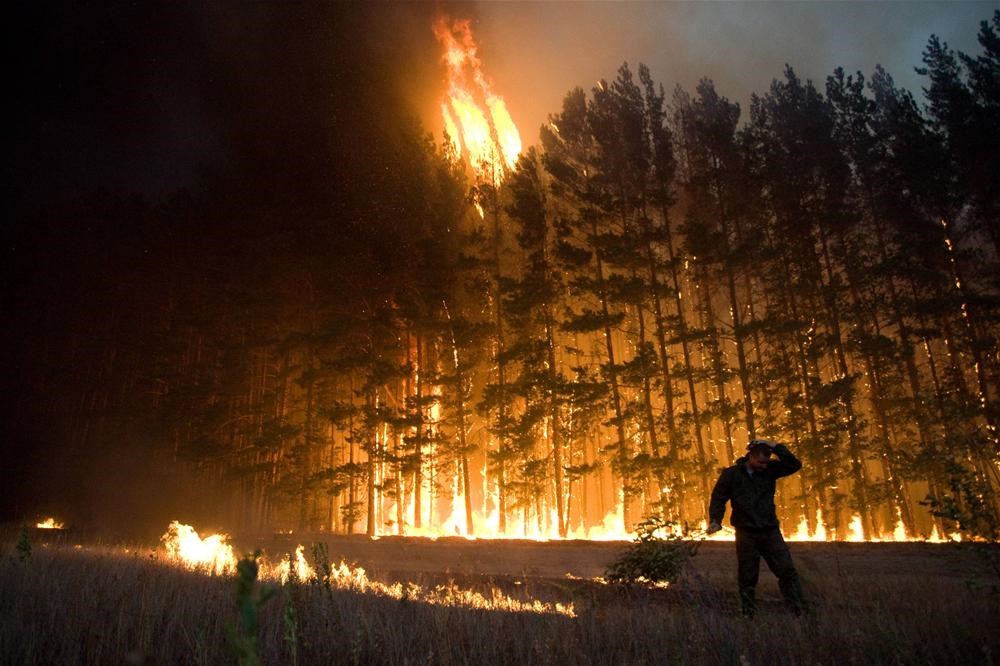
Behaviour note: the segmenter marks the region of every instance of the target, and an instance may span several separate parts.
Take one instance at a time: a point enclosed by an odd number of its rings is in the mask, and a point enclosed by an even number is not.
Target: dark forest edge
[[[1000,537],[1000,361],[997,342],[1000,286],[1000,16],[980,25],[981,55],[957,54],[932,36],[924,52],[924,104],[877,67],[871,77],[834,70],[822,91],[789,68],[751,103],[747,118],[708,81],[667,94],[642,64],[588,91],[574,89],[502,183],[476,182],[391,99],[346,100],[328,181],[300,183],[286,173],[266,190],[249,190],[245,173],[212,173],[198,192],[181,192],[162,205],[99,193],[50,206],[9,231],[18,255],[8,268],[6,438],[14,447],[13,519],[48,510],[84,523],[111,514],[161,527],[172,512],[250,532],[282,529],[377,534],[440,528],[467,533],[585,534],[625,499],[619,518],[629,530],[644,516],[698,525],[716,468],[735,459],[748,439],[763,435],[788,444],[805,463],[798,483],[780,497],[779,516],[815,528],[819,511],[831,536],[843,538],[856,514],[866,537],[877,538],[900,522],[910,537],[956,532],[993,539]]]

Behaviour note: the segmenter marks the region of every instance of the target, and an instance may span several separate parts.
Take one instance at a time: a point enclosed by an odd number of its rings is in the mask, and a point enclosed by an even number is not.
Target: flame
[[[270,578],[275,578],[283,584],[287,584],[291,576],[293,570],[298,581],[307,581],[311,579],[315,576],[315,572],[306,559],[304,555],[304,546],[300,544],[296,547],[295,556],[294,568],[290,558],[286,555],[272,571],[265,569],[261,577]]]
[[[486,464],[477,471],[484,489],[472,514],[473,533],[469,533],[466,512],[466,500],[458,461],[438,468],[438,480],[432,480],[429,474],[423,480],[424,501],[421,529],[413,526],[413,495],[382,498],[376,510],[376,516],[396,518],[396,501],[403,501],[403,523],[379,519],[373,537],[399,535],[437,539],[443,537],[461,537],[469,540],[486,539],[545,541],[574,540],[605,541],[632,541],[636,534],[624,527],[624,511],[621,502],[610,508],[599,523],[584,520],[573,512],[572,522],[565,536],[559,534],[557,510],[551,505],[543,505],[541,517],[534,506],[527,514],[520,508],[508,511],[505,531],[501,531],[496,480],[490,478]],[[886,529],[865,539],[862,516],[857,512],[851,516],[847,530],[830,530],[821,509],[817,509],[812,531],[806,517],[802,516],[794,529],[784,533],[787,541],[804,542],[913,542],[942,543],[963,541],[963,535],[957,531],[943,535],[934,524],[928,536],[908,534],[898,510],[891,532]],[[214,534],[202,537],[189,525],[174,520],[161,538],[168,558],[186,567],[220,574],[234,571],[237,560],[225,534]],[[261,576],[285,583],[291,578],[292,566],[297,580],[304,581],[316,576],[306,559],[303,545],[298,545],[293,559],[287,555],[278,563],[261,562]],[[699,534],[697,528],[691,537],[713,541],[735,541],[735,532],[730,526],[710,536]],[[440,406],[435,403],[427,407],[429,428],[437,427],[442,416]],[[62,524],[49,517],[39,528],[61,528]],[[450,491],[447,500],[441,496],[444,480],[449,478]],[[698,526],[702,532],[707,528],[703,519]],[[666,487],[661,490],[666,494],[671,490]],[[291,529],[279,533],[292,534]]]
[[[499,530],[499,513],[495,495],[484,498],[482,508],[473,511],[474,534],[469,534],[467,528],[465,502],[456,473],[451,484],[453,491],[447,516],[435,522],[433,510],[424,515],[424,526],[418,529],[407,522],[402,526],[400,534],[433,539],[459,536],[470,540],[481,539],[500,539],[546,541],[558,541],[564,538],[558,532],[558,522],[556,509],[548,507],[540,520],[534,511],[530,511],[526,522],[522,511],[511,511],[508,516],[506,533]],[[828,542],[836,540],[851,542],[917,542],[940,543],[962,540],[960,533],[952,533],[943,538],[936,528],[925,538],[908,535],[900,517],[890,532],[886,531],[865,540],[862,519],[859,514],[853,514],[845,534],[836,534],[828,528],[821,508],[816,509],[815,528],[810,530],[808,519],[803,516],[792,531],[786,534],[786,541],[803,542]],[[636,535],[623,527],[623,510],[620,504],[607,512],[600,523],[587,525],[580,523],[569,528],[565,540],[632,541]],[[712,535],[697,536],[710,541],[735,541],[735,532],[730,526]],[[379,532],[379,536],[395,533],[395,525]],[[412,516],[412,502],[406,501],[407,517]],[[703,519],[696,528],[705,531],[707,523]]]
[[[457,154],[464,157],[475,172],[483,180],[497,185],[502,178],[503,171],[513,169],[522,148],[520,134],[510,115],[505,100],[492,89],[492,84],[483,72],[477,52],[478,48],[473,38],[469,20],[453,20],[440,15],[433,24],[432,29],[444,52],[442,59],[446,65],[448,80],[446,99],[441,106],[445,130]]]
[[[391,584],[369,579],[364,568],[350,565],[342,561],[338,565],[330,566],[321,581],[333,588],[358,592],[399,600],[410,600],[431,605],[514,612],[529,612],[543,614],[555,614],[576,617],[573,604],[548,603],[535,599],[516,599],[493,587],[486,593],[470,589],[463,589],[454,584],[425,587],[411,582]],[[230,573],[235,570],[236,560],[226,534],[213,534],[202,539],[192,526],[173,521],[161,539],[166,549],[168,560],[180,563],[193,570],[213,574]],[[317,580],[318,574],[305,559],[304,546],[300,544],[296,547],[294,563],[287,555],[277,564],[272,564],[262,557],[258,558],[260,580],[288,583],[294,570],[299,582]]]
[[[526,514],[521,510],[509,512],[505,532],[500,531],[499,511],[495,487],[491,492],[488,482],[479,509],[473,511],[474,533],[469,534],[466,516],[466,503],[456,462],[455,473],[451,475],[451,493],[446,517],[434,509],[435,501],[427,501],[421,529],[412,526],[412,496],[403,501],[406,520],[399,526],[393,521],[381,521],[372,539],[395,534],[433,539],[458,536],[467,539],[499,539],[541,541],[576,540],[605,541],[632,541],[636,534],[624,528],[623,508],[620,503],[607,512],[599,524],[586,524],[581,521],[570,527],[565,537],[559,534],[557,513],[554,507],[546,507],[541,517],[533,510]],[[236,559],[226,534],[213,534],[201,538],[192,526],[173,521],[161,539],[168,559],[179,563],[188,568],[218,574],[235,571]],[[935,524],[928,536],[908,535],[899,513],[892,532],[882,532],[865,540],[862,518],[858,512],[852,515],[846,533],[829,531],[821,509],[816,509],[814,530],[810,530],[808,521],[804,515],[793,531],[785,533],[788,541],[805,542],[843,541],[852,542],[915,542],[942,543],[962,541],[963,536],[955,531],[943,537]],[[287,555],[277,564],[259,560],[261,578],[287,583],[294,573],[298,581],[314,579],[317,574],[306,560],[302,544],[296,547],[294,559]],[[735,541],[735,530],[726,528],[710,536],[695,533],[692,537],[712,541]],[[384,516],[396,516],[396,499],[383,501],[379,513]],[[44,523],[59,528],[62,524],[50,519]],[[487,482],[487,468],[483,467],[479,473]],[[438,410],[428,408],[435,419],[440,417]],[[707,528],[704,519],[699,526],[702,532]],[[430,500],[430,484],[424,488]]]
[[[425,589],[413,583],[390,584],[369,580],[364,569],[342,562],[328,569],[326,580],[333,587],[371,593],[396,599],[412,599],[431,604],[523,612],[551,613],[575,616],[572,605],[548,604],[535,600],[525,602],[504,595],[494,588],[488,596],[476,591],[460,589],[453,585]],[[524,516],[511,515],[508,521],[509,535],[498,531],[498,514],[494,503],[489,513],[473,512],[477,535],[466,534],[464,495],[454,492],[450,516],[438,526],[420,529],[404,526],[404,533],[414,536],[436,537],[459,535],[472,539],[483,538],[522,539],[538,541],[559,540],[555,511],[551,509],[540,525],[537,516],[529,515],[528,524],[523,524]],[[227,534],[211,534],[202,538],[193,527],[174,520],[161,538],[167,559],[192,570],[215,575],[231,574],[235,571],[237,560]],[[306,559],[304,545],[298,544],[293,557],[286,555],[276,563],[258,557],[260,579],[288,584],[294,571],[295,580],[303,582],[316,580],[319,575]],[[600,525],[570,529],[567,539],[631,541],[634,535],[623,528],[622,506],[618,505],[606,514]],[[789,541],[831,541],[821,510],[816,511],[816,529],[810,532],[805,516],[788,537]],[[865,542],[861,515],[853,514],[845,540],[851,542]],[[869,541],[921,541],[907,535],[901,520],[897,520],[893,532]],[[951,533],[944,539],[935,524],[925,542],[943,543],[963,540],[959,533]],[[735,541],[735,531],[725,528],[713,535],[697,537],[712,541]],[[49,519],[37,526],[58,529],[62,524]],[[703,520],[699,526],[703,531],[707,525]]]
[[[332,587],[366,593],[398,600],[410,600],[431,605],[435,605],[516,612],[530,612],[542,614],[558,614],[576,618],[573,604],[547,603],[536,600],[519,600],[506,595],[496,588],[491,588],[487,593],[461,588],[453,583],[428,588],[411,582],[389,584],[369,579],[364,569],[341,562],[338,566],[331,567],[328,581]]]
[[[63,529],[64,525],[62,522],[56,521],[53,517],[48,517],[42,522],[36,523],[36,527],[40,529]]]
[[[807,517],[803,516],[794,533],[790,536],[788,540],[793,541],[828,541],[827,532],[821,508],[816,510],[816,530],[810,534]]]
[[[932,543],[945,543],[947,540],[941,537],[936,524],[933,525],[931,533],[927,539],[927,542]]]
[[[900,542],[909,540],[904,526],[901,519],[898,519],[894,528],[892,536],[892,541]]]
[[[871,542],[915,542],[924,541],[930,543],[942,543],[961,540],[961,535],[957,533],[950,534],[947,539],[941,537],[935,525],[926,539],[908,536],[901,517],[897,515],[897,519],[892,533],[885,533],[867,540]],[[833,541],[832,535],[828,532],[821,508],[816,510],[816,527],[814,531],[810,531],[807,518],[803,516],[793,532],[787,535],[786,540],[801,542],[820,542]],[[860,514],[854,514],[849,524],[848,533],[842,540],[850,542],[865,542],[862,520]],[[715,541],[733,540],[734,536],[732,532],[724,530],[706,538]],[[700,525],[703,530],[705,526],[704,520]]]
[[[192,526],[175,521],[171,522],[167,532],[160,538],[166,550],[167,559],[180,563],[186,567],[195,570],[202,570],[219,575],[235,570],[237,560],[232,547],[228,542],[228,534],[212,534],[202,539]]]
[[[456,469],[456,473],[453,478],[453,489],[450,514],[443,523],[441,529],[443,533],[450,533],[470,539],[475,538],[467,533],[467,527],[465,501],[465,494],[459,492],[459,475]],[[474,511],[473,516],[473,521],[477,518]]]
[[[623,509],[620,504],[607,513],[603,518],[600,525],[570,530],[569,538],[584,539],[595,541],[624,541],[634,539],[634,534],[624,529]]]
[[[847,536],[846,541],[853,542],[861,542],[865,541],[864,535],[864,531],[861,516],[858,514],[854,514],[849,525],[850,534]]]

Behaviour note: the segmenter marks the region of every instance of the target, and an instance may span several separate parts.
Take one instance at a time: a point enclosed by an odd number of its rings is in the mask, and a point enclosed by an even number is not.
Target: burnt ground
[[[292,551],[299,542],[308,545],[318,540],[326,543],[331,561],[357,564],[369,571],[403,574],[449,573],[456,575],[519,576],[531,578],[591,578],[601,576],[607,566],[629,546],[628,542],[493,540],[468,540],[461,538],[384,537],[374,540],[359,536],[306,536],[288,535],[260,541],[257,545],[267,552]],[[851,576],[859,575],[951,577],[965,577],[976,571],[980,563],[969,554],[968,544],[894,543],[790,542],[793,557],[803,574]],[[735,546],[734,542],[704,541],[692,561],[690,570],[701,575],[710,576],[720,572],[735,573]]]
[[[308,554],[313,543],[326,543],[330,562],[360,566],[370,573],[405,578],[421,575],[511,577],[561,579],[590,579],[602,576],[607,566],[630,546],[627,541],[538,541],[515,539],[467,539],[459,537],[438,538],[386,536],[372,540],[362,535],[281,534],[244,538],[235,535],[232,541],[238,553],[260,549],[268,555],[291,553],[299,543],[305,545]],[[838,577],[890,577],[967,578],[982,571],[982,560],[970,543],[923,543],[788,542],[794,559],[803,576]],[[703,541],[688,570],[696,576],[712,578],[720,575],[727,578],[735,574],[735,543],[723,541]],[[153,543],[136,543],[131,539],[110,538],[75,529],[49,530],[29,528],[29,537],[33,543],[74,544],[113,544],[127,541],[138,547],[154,547]],[[0,538],[16,541],[20,526],[5,524],[0,527]],[[1000,549],[999,543],[986,548]]]
[[[364,567],[369,573],[408,576],[426,574],[539,578],[576,578],[589,579],[601,576],[609,564],[630,546],[627,541],[538,541],[515,539],[467,539],[460,537],[436,538],[387,536],[373,539],[360,535],[283,534],[231,539],[238,553],[260,549],[271,555],[293,551],[298,544],[304,544],[308,554],[313,543],[326,543],[330,561]],[[965,578],[982,570],[982,558],[973,553],[972,543],[909,543],[789,542],[793,557],[802,575],[837,576],[911,576]],[[727,577],[735,573],[735,543],[723,541],[703,541],[689,568],[694,575],[712,577],[721,574]],[[131,539],[119,539],[75,529],[51,530],[28,528],[30,540],[35,543],[72,544],[111,544],[129,542],[138,547],[154,547],[153,543],[137,544]],[[0,537],[15,542],[21,526],[0,524]],[[986,548],[1000,549],[999,543]]]
[[[722,541],[703,541],[679,582],[668,590],[646,590],[604,585],[594,579],[602,576],[608,566],[629,547],[629,542],[561,541],[406,537],[388,536],[373,540],[361,535],[297,534],[232,539],[237,552],[261,551],[274,560],[303,544],[311,562],[313,543],[325,543],[330,563],[363,567],[369,578],[387,583],[412,582],[426,587],[450,583],[484,592],[493,589],[546,601],[596,602],[623,594],[656,602],[733,606],[736,595],[736,568],[735,543]],[[979,585],[1000,586],[996,566],[1000,559],[1000,544],[939,543],[892,543],[790,542],[790,547],[808,598],[839,606],[839,600],[877,590],[904,590],[931,584],[964,587]],[[32,543],[113,545],[122,541],[74,530],[29,530]],[[776,581],[762,561],[758,596],[762,605],[781,603]],[[15,541],[19,529],[7,524],[2,531],[6,541]],[[131,543],[136,549],[155,548],[156,543]],[[983,556],[985,550],[993,550],[992,560]]]
[[[364,568],[370,578],[387,582],[409,581],[425,586],[454,584],[488,594],[492,588],[516,597],[551,602],[573,602],[578,610],[640,605],[714,608],[725,613],[737,613],[735,542],[702,542],[680,581],[666,589],[625,588],[594,581],[630,544],[625,542],[490,540],[468,540],[461,538],[384,537],[373,541],[363,536],[283,535],[257,541],[252,547],[262,547],[267,553],[292,552],[297,544],[326,543],[331,563],[343,562]],[[830,610],[840,608],[849,615],[865,607],[892,607],[903,613],[913,593],[927,588],[961,590],[985,583],[993,588],[999,583],[995,563],[1000,560],[1000,545],[986,545],[993,550],[992,566],[979,544],[793,542],[789,543],[808,599]],[[760,608],[778,611],[783,607],[776,580],[762,561],[758,598]]]
[[[697,617],[699,621],[727,622],[738,617],[735,543],[703,541],[680,579],[666,588],[610,585],[596,579],[631,544],[624,542],[493,540],[468,540],[460,538],[385,537],[373,540],[366,537],[294,534],[232,539],[238,554],[260,549],[272,563],[302,543],[314,567],[313,544],[325,543],[330,563],[362,567],[371,581],[414,584],[421,589],[477,592],[487,599],[499,594],[522,602],[572,605],[582,622],[604,622],[621,615],[633,624],[654,617]],[[857,624],[882,626],[891,618],[917,619],[941,615],[945,606],[966,617],[972,607],[990,625],[1000,596],[1000,544],[974,544],[794,542],[789,544],[810,606],[839,632]],[[129,557],[155,559],[158,546],[154,540],[128,543],[72,530],[28,530],[33,547],[64,557],[82,547],[84,552],[128,548]],[[763,615],[779,622],[788,617],[775,579],[762,562],[757,601]],[[0,526],[0,550],[13,558],[20,527]],[[918,644],[921,639],[915,637],[904,640],[905,645]]]

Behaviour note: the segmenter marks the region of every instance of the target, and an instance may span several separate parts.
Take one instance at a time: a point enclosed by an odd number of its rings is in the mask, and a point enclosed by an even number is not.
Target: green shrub
[[[1000,518],[994,510],[991,500],[994,490],[986,483],[979,479],[973,471],[957,463],[953,462],[948,465],[950,492],[937,496],[930,494],[920,503],[928,507],[933,515],[957,524],[962,533],[976,538],[995,542],[1000,541]]]
[[[262,608],[277,592],[277,588],[272,585],[258,586],[257,581],[259,567],[257,561],[259,551],[253,555],[244,557],[237,565],[236,582],[237,606],[239,613],[240,624],[237,630],[231,623],[226,623],[226,634],[230,648],[237,658],[240,666],[258,666],[261,662],[258,650],[258,637],[260,614]]]
[[[283,613],[284,637],[285,642],[289,649],[291,656],[291,662],[292,666],[297,666],[298,662],[299,628],[294,605],[290,590],[286,590],[285,605]]]
[[[29,537],[28,528],[23,526],[16,547],[20,564],[26,564],[30,557],[32,549]]]
[[[696,553],[701,542],[687,538],[682,533],[678,524],[654,516],[647,518],[637,526],[635,540],[628,550],[605,570],[605,578],[608,582],[625,584],[646,583],[673,583],[678,579],[689,562]]]
[[[326,543],[322,542],[317,542],[312,544],[312,552],[314,561],[315,575],[313,582],[317,584],[322,584],[328,592],[331,588],[331,567]]]

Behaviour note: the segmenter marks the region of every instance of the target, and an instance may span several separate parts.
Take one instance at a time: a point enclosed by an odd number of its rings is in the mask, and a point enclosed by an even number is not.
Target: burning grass
[[[261,576],[279,585],[278,594],[261,608],[258,650],[265,663],[633,663],[693,662],[698,663],[985,663],[1000,653],[1000,598],[987,588],[968,585],[981,569],[975,554],[964,544],[799,544],[792,547],[816,613],[802,620],[783,612],[770,574],[762,573],[760,617],[751,624],[736,614],[732,544],[704,543],[688,576],[666,589],[624,589],[591,580],[616,551],[614,545],[578,543],[522,544],[353,539],[333,543],[330,551],[336,561],[349,545],[368,568],[326,563],[313,552],[277,549],[272,574],[262,565]],[[6,535],[0,556],[0,662],[24,664],[134,662],[215,664],[235,661],[227,650],[226,625],[237,621],[234,577],[188,570],[167,560],[164,549],[36,543],[26,563],[17,560],[13,535]],[[522,573],[463,574],[457,563],[490,553],[509,570]],[[325,568],[327,584],[290,582]],[[283,557],[287,552],[287,571],[297,573],[280,586]],[[289,641],[289,616],[296,638]]]
[[[63,523],[58,521],[51,517],[48,517],[43,521],[36,523],[36,528],[39,529],[57,529],[55,530],[63,529],[64,525]]]

